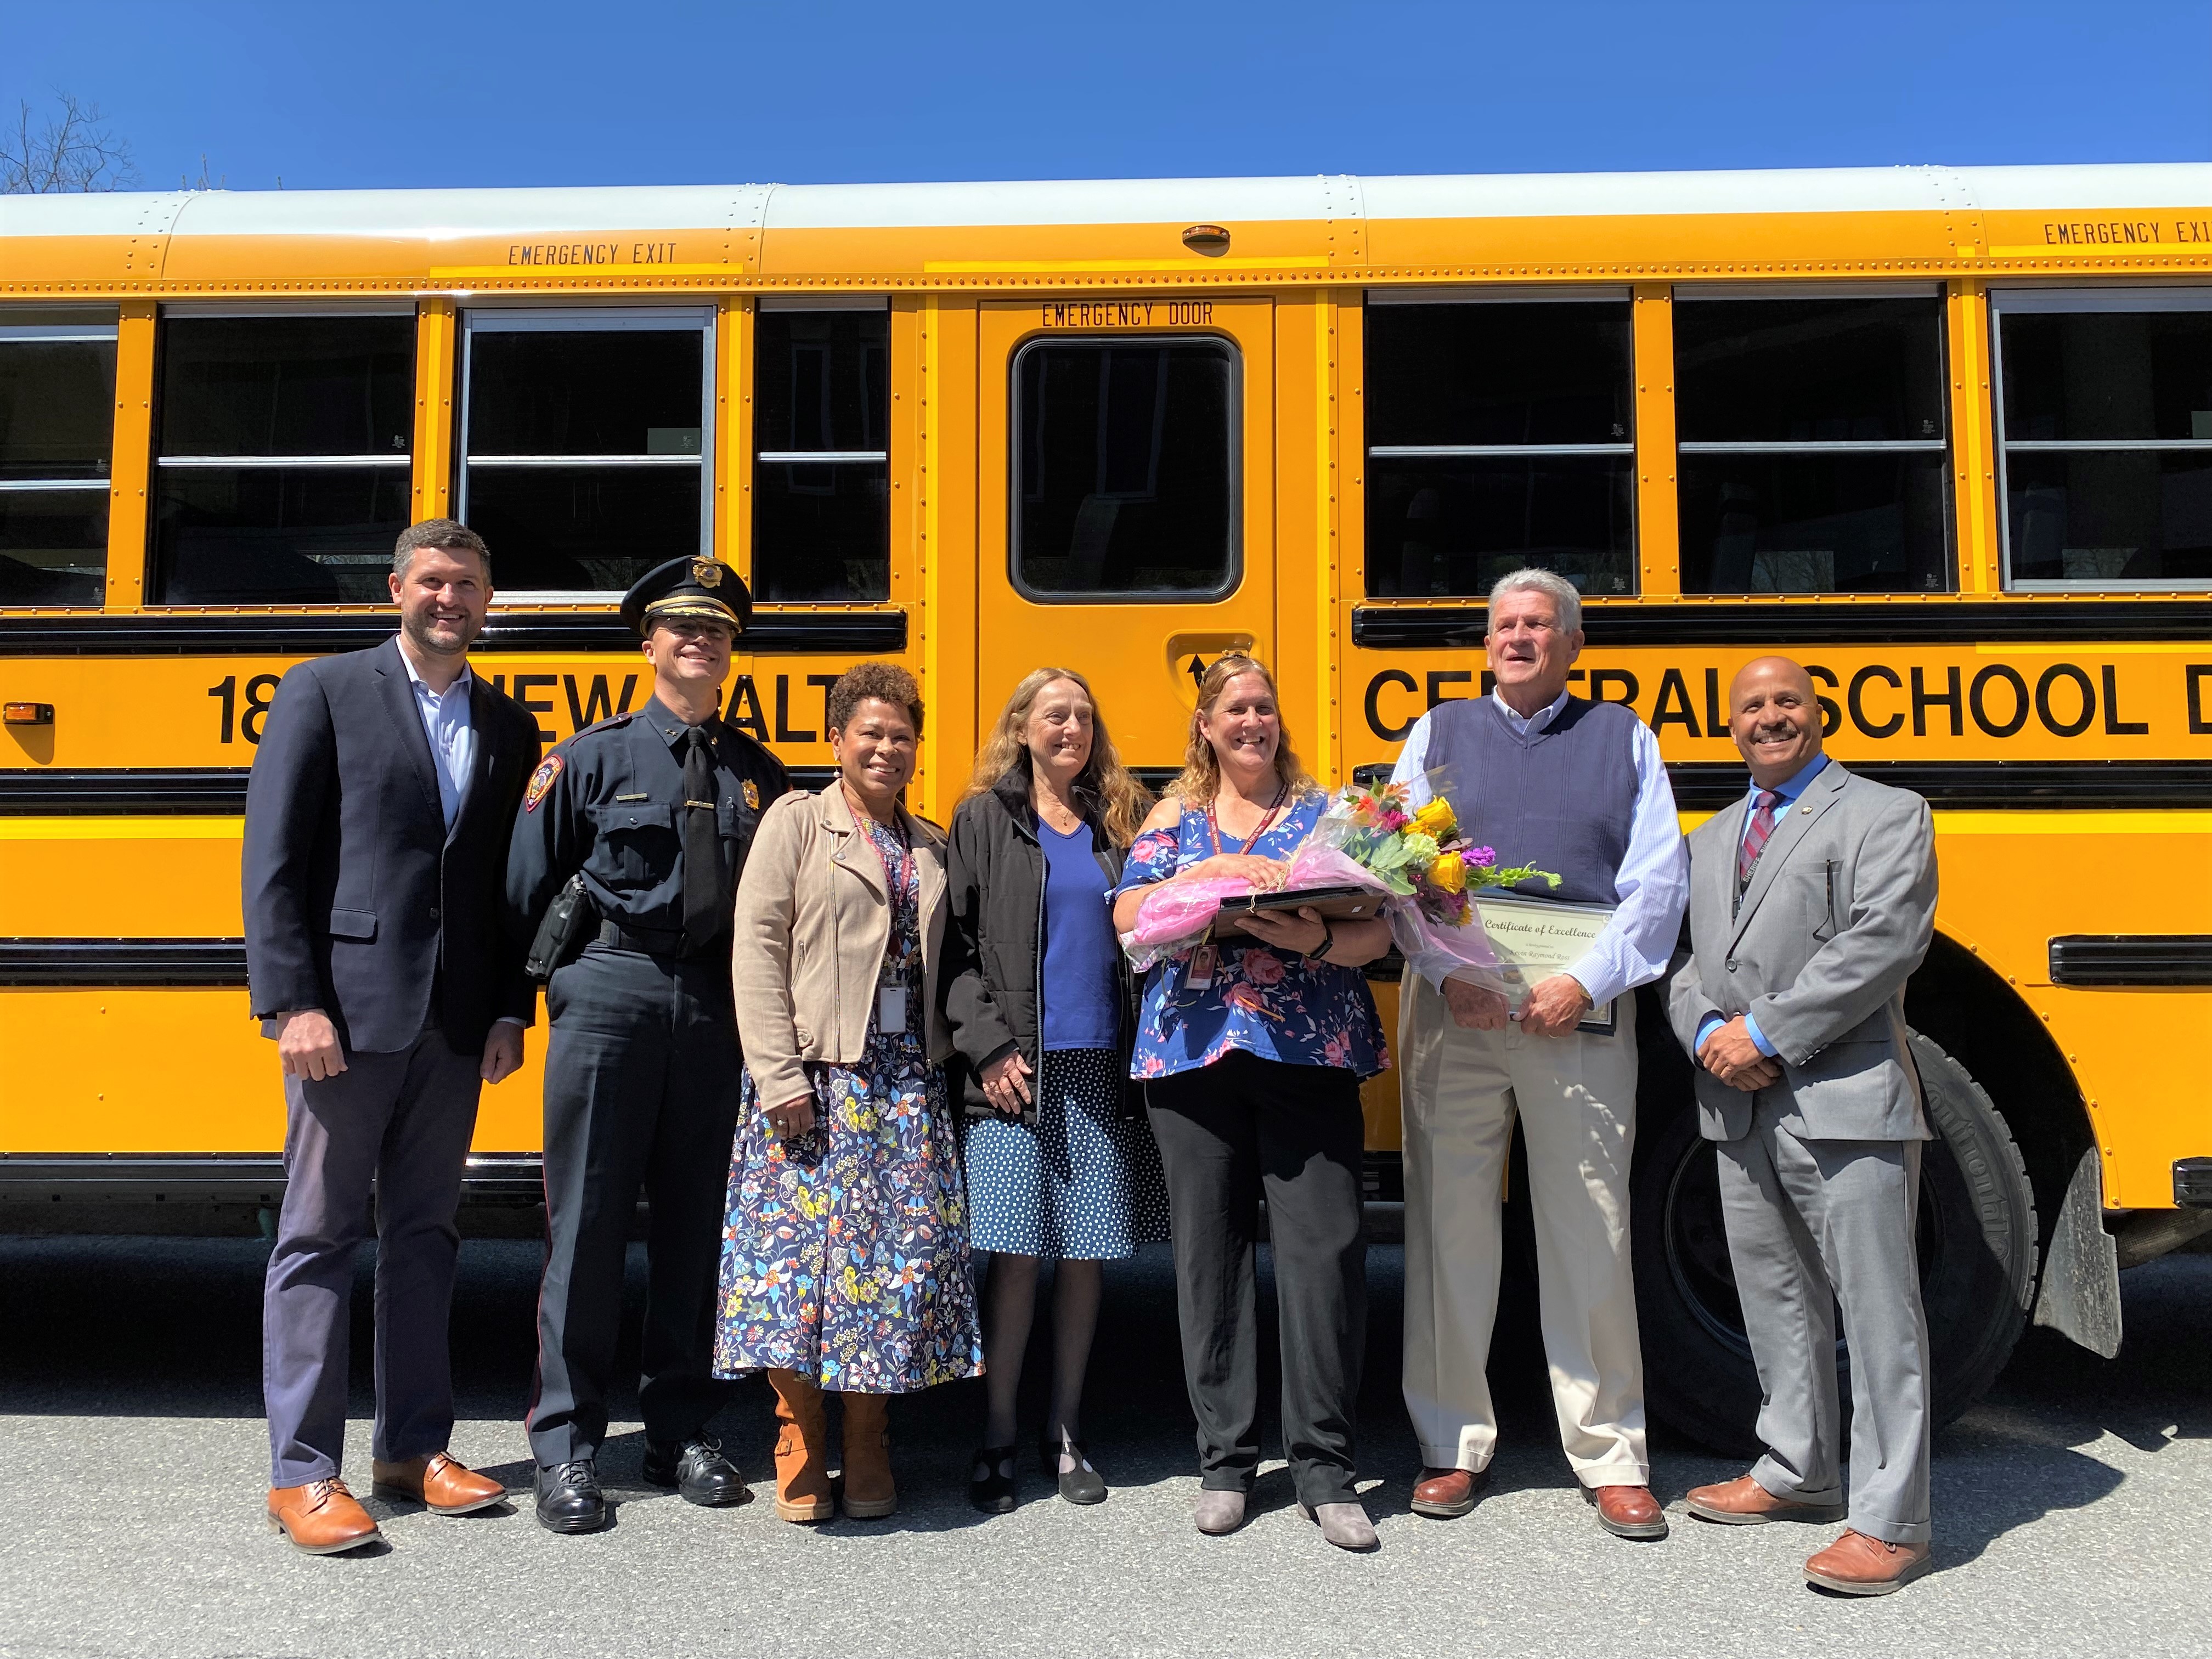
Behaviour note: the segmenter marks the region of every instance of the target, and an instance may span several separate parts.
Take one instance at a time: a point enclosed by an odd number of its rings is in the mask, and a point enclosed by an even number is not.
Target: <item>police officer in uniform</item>
[[[738,1105],[741,1062],[730,970],[733,891],[760,814],[789,787],[782,764],[716,713],[736,637],[750,620],[750,596],[734,569],[714,559],[683,557],[653,569],[624,595],[620,615],[640,633],[655,680],[650,702],[580,732],[544,759],[527,785],[511,845],[506,885],[510,927],[544,945],[539,925],[572,878],[580,878],[580,951],[553,968],[546,989],[551,1027],[544,1095],[544,1174],[550,1242],[539,1303],[538,1382],[528,1422],[539,1522],[561,1534],[598,1530],[609,1520],[594,1462],[605,1433],[623,1297],[625,1244],[641,1183],[650,1203],[649,1276],[640,1400],[647,1440],[645,1479],[706,1506],[743,1503],[749,1496],[740,1474],[704,1431],[726,1387],[710,1375],[711,1339],[726,1172]]]

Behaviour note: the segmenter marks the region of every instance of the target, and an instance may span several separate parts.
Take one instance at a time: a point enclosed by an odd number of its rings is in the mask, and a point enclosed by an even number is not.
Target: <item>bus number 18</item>
[[[248,679],[244,686],[246,702],[242,720],[237,717],[238,676],[228,676],[216,685],[208,688],[206,695],[221,702],[220,742],[232,744],[241,730],[247,744],[259,743],[263,721],[279,683],[279,676],[261,673]]]

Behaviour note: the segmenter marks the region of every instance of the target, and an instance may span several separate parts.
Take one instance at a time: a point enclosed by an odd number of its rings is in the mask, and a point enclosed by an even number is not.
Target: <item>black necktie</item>
[[[694,951],[718,938],[729,921],[731,900],[726,888],[715,805],[717,789],[709,738],[702,726],[689,730],[684,762],[685,819],[684,834],[684,927],[687,945]]]

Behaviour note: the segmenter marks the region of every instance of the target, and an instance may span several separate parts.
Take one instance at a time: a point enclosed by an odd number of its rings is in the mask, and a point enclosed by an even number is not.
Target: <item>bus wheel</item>
[[[2039,1234],[2033,1197],[2019,1148],[1987,1095],[1958,1061],[1917,1032],[1911,1038],[1936,1138],[1923,1147],[1917,1237],[1923,1298],[1931,1339],[1936,1425],[1954,1420],[1989,1389],[2009,1357],[2032,1307]],[[1743,1325],[1720,1210],[1715,1153],[1698,1134],[1694,1106],[1685,1101],[1641,1131],[1632,1204],[1649,1409],[1655,1418],[1718,1452],[1747,1459],[1761,1450],[1754,1430],[1761,1395]],[[1838,1335],[1844,1416],[1850,1411],[1848,1346]]]

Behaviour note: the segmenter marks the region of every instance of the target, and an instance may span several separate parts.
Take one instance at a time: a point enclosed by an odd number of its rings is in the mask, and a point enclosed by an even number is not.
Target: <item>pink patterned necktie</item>
[[[1775,823],[1774,808],[1783,800],[1781,795],[1774,790],[1763,790],[1759,793],[1740,850],[1738,874],[1739,891],[1747,887],[1759,858],[1773,830]]]

